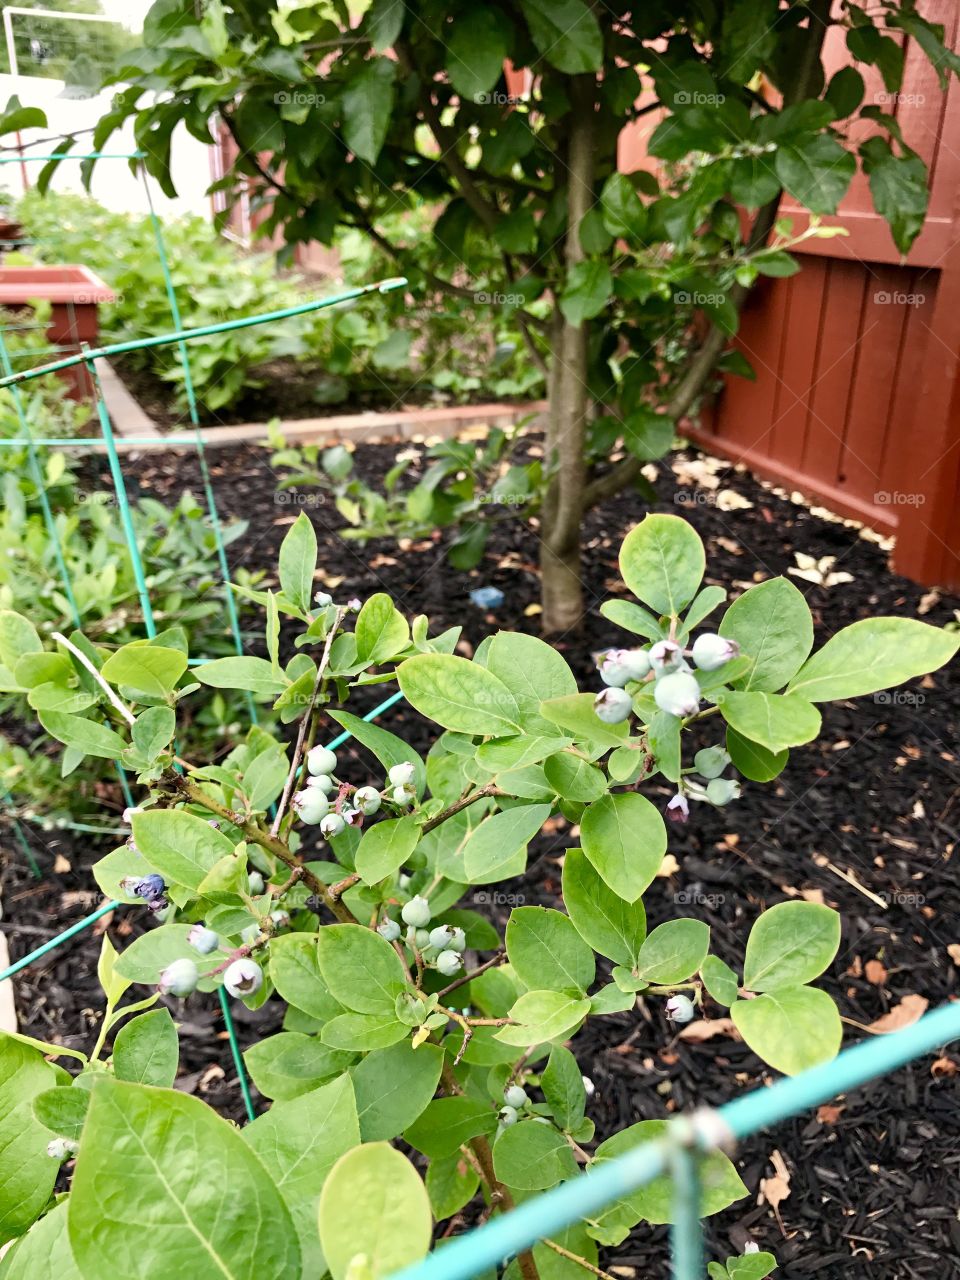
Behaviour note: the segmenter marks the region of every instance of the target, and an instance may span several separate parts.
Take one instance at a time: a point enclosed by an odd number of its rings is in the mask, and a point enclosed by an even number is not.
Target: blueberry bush
[[[732,805],[741,787],[771,781],[820,729],[822,704],[863,695],[937,669],[958,651],[960,637],[910,618],[876,617],[843,628],[814,651],[812,619],[802,594],[785,577],[760,582],[726,605],[726,591],[704,583],[705,551],[695,531],[677,516],[650,515],[625,537],[619,566],[634,600],[612,599],[601,612],[629,638],[600,659],[599,691],[582,691],[560,653],[534,636],[501,632],[482,642],[471,660],[456,654],[457,629],[432,637],[425,616],[408,622],[384,593],[342,606],[314,590],[317,548],[312,524],[301,514],[280,548],[279,592],[246,590],[266,611],[266,656],[222,657],[188,669],[186,652],[162,639],[115,645],[59,635],[46,647],[25,616],[0,614],[6,661],[20,685],[55,690],[39,717],[67,757],[114,756],[138,771],[145,798],[129,815],[130,838],[95,865],[100,889],[152,914],[156,923],[118,954],[105,939],[99,969],[106,1009],[89,1053],[10,1034],[0,1038],[0,1239],[21,1237],[0,1265],[1,1280],[188,1274],[255,1280],[378,1278],[428,1252],[437,1229],[477,1199],[495,1213],[660,1134],[665,1121],[643,1121],[596,1143],[578,1035],[588,1020],[645,1005],[677,1024],[723,1008],[753,1052],[776,1072],[797,1073],[837,1053],[842,1019],[821,979],[839,949],[840,916],[826,906],[791,898],[757,915],[739,952],[713,947],[707,924],[683,915],[647,929],[645,898],[662,914],[657,881],[672,821],[693,820],[698,805]],[[270,999],[284,1005],[283,1029],[246,1047],[246,1067],[270,1108],[240,1130],[195,1097],[176,1091],[179,1002],[222,988],[254,1010]],[[668,1221],[672,1187],[663,1177],[512,1262],[509,1275],[563,1277],[596,1266],[598,1245],[616,1247],[638,1222]],[[199,687],[250,690],[289,725],[293,744],[253,726],[216,762],[181,757],[177,722]],[[562,908],[515,904],[504,926],[476,906],[525,872],[529,844],[558,813],[571,825],[562,878]],[[351,690],[394,683],[439,733],[425,760],[400,737],[346,709]],[[714,1214],[748,1193],[732,1161],[717,1152],[703,1166],[702,1213]],[[372,771],[321,744],[342,727],[377,761]],[[711,1276],[766,1276],[772,1257],[712,1262]],[[675,790],[664,814],[642,791],[659,773]],[[291,657],[279,653],[280,616],[300,628]],[[715,742],[689,755],[690,730],[716,725]]]

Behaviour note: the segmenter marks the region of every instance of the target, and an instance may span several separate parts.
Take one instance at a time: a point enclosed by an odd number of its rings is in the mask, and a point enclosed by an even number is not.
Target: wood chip
[[[817,1119],[821,1124],[830,1125],[835,1125],[845,1109],[845,1105],[834,1103],[832,1104],[824,1104],[817,1109],[816,1115]]]
[[[885,984],[888,974],[887,970],[881,961],[875,959],[867,960],[864,971],[867,981],[875,985],[880,986]]]

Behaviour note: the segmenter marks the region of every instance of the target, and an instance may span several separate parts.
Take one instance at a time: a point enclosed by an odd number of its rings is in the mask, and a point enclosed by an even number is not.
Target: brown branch
[[[503,962],[506,957],[503,950],[497,952],[494,956],[469,973],[465,973],[441,990],[438,994],[438,998],[442,998],[459,988],[489,969]]]
[[[459,799],[438,815],[424,823],[422,830],[422,834],[428,833],[457,813],[480,799],[499,796],[505,794],[491,783],[479,790]]]

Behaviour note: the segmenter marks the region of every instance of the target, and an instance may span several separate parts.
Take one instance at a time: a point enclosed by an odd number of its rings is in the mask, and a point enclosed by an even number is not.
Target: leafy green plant
[[[860,67],[879,69],[887,95],[902,89],[905,38],[932,62],[944,92],[960,61],[912,0],[882,0],[872,7],[821,0],[650,0],[645,4],[531,0],[429,0],[417,6],[379,0],[359,8],[313,4],[276,7],[216,0],[156,0],[145,22],[143,42],[117,74],[122,87],[94,136],[99,146],[130,119],[150,172],[172,194],[170,154],[178,124],[197,134],[222,121],[237,143],[237,160],[221,186],[235,200],[253,193],[267,211],[262,232],[282,231],[287,241],[331,240],[344,224],[365,234],[425,288],[489,307],[517,329],[548,390],[544,492],[539,512],[545,630],[565,631],[582,616],[580,532],[584,512],[637,480],[644,462],[667,451],[676,424],[696,410],[720,367],[747,373],[746,361],[729,351],[744,298],[757,280],[798,270],[789,250],[799,238],[778,215],[783,192],[812,217],[805,235],[825,232],[817,220],[835,213],[859,167],[900,253],[906,253],[923,226],[928,198],[925,161],[906,143],[898,120],[868,93]],[[384,223],[414,192],[435,211],[433,256],[426,267]],[[619,172],[621,131],[650,119],[649,167]],[[828,79],[821,52],[828,34],[845,41],[848,63]]]
[[[750,1048],[774,1069],[792,1073],[832,1058],[841,1043],[840,1013],[820,981],[838,952],[840,917],[826,906],[790,899],[756,915],[741,954],[715,952],[705,922],[673,914],[648,932],[646,905],[663,914],[655,883],[669,842],[665,818],[641,788],[659,774],[677,790],[667,815],[685,819],[693,802],[726,806],[748,781],[770,781],[820,728],[819,704],[868,693],[936,669],[957,653],[960,637],[908,618],[872,618],[842,629],[813,653],[813,624],[802,594],[785,578],[753,586],[726,608],[714,633],[703,624],[727,599],[720,586],[704,586],[705,550],[693,529],[675,516],[650,516],[625,537],[619,565],[635,601],[611,600],[602,613],[641,642],[603,656],[600,695],[581,691],[560,653],[533,636],[500,632],[481,643],[471,661],[454,654],[458,629],[431,638],[426,617],[408,623],[385,594],[372,595],[355,613],[313,593],[318,545],[310,522],[301,513],[279,551],[279,592],[244,590],[266,609],[265,656],[222,657],[189,669],[186,651],[163,637],[108,648],[77,634],[48,647],[21,613],[0,613],[4,676],[24,690],[57,690],[38,718],[69,756],[117,757],[139,774],[146,798],[130,816],[132,837],[94,867],[103,893],[150,909],[159,922],[118,955],[105,941],[100,971],[107,1009],[90,1053],[10,1035],[0,1038],[0,1166],[0,1225],[6,1238],[23,1236],[0,1269],[3,1280],[35,1276],[38,1258],[56,1258],[58,1274],[84,1277],[162,1275],[169,1265],[255,1279],[382,1277],[427,1252],[434,1230],[480,1194],[495,1212],[661,1134],[666,1121],[645,1120],[596,1144],[577,1045],[585,1021],[646,1006],[684,1023],[710,1002],[729,1012]],[[198,1099],[173,1090],[178,1048],[173,1019],[159,1001],[222,988],[252,1009],[274,999],[285,1005],[283,1030],[247,1046],[245,1064],[270,1109],[239,1132]],[[297,730],[292,749],[275,735],[251,726],[216,763],[177,756],[173,744],[197,687],[250,690]],[[670,1220],[672,1183],[664,1176],[517,1260],[525,1280],[547,1274],[556,1255],[595,1268],[598,1244],[616,1248],[637,1223]],[[476,907],[526,871],[529,844],[558,812],[580,831],[563,859],[563,910],[515,902],[503,931]],[[397,735],[346,710],[351,688],[393,682],[440,733],[425,759]],[[731,1160],[717,1151],[702,1161],[702,1214],[716,1213],[748,1192]],[[331,724],[348,729],[377,763],[372,775],[316,743]],[[711,717],[717,742],[688,758],[691,727]],[[59,1161],[76,1157],[69,1196],[51,1200]],[[280,656],[279,617],[298,624],[291,658]],[[731,1258],[725,1274],[761,1276],[761,1255],[750,1272]],[[418,1155],[415,1163],[389,1144],[401,1137]],[[124,1004],[131,986],[153,989]],[[66,1055],[74,1075],[51,1063]]]

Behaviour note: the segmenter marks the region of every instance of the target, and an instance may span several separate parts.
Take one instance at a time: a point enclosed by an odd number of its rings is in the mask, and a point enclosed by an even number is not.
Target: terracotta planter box
[[[98,333],[98,305],[113,301],[115,296],[102,280],[81,264],[0,268],[0,307],[14,311],[21,310],[38,300],[48,301],[52,307],[51,321],[46,334],[50,343],[76,352],[82,343],[96,344]],[[89,376],[82,366],[64,371],[63,377],[70,387],[68,394],[74,399],[89,398],[92,392]]]

